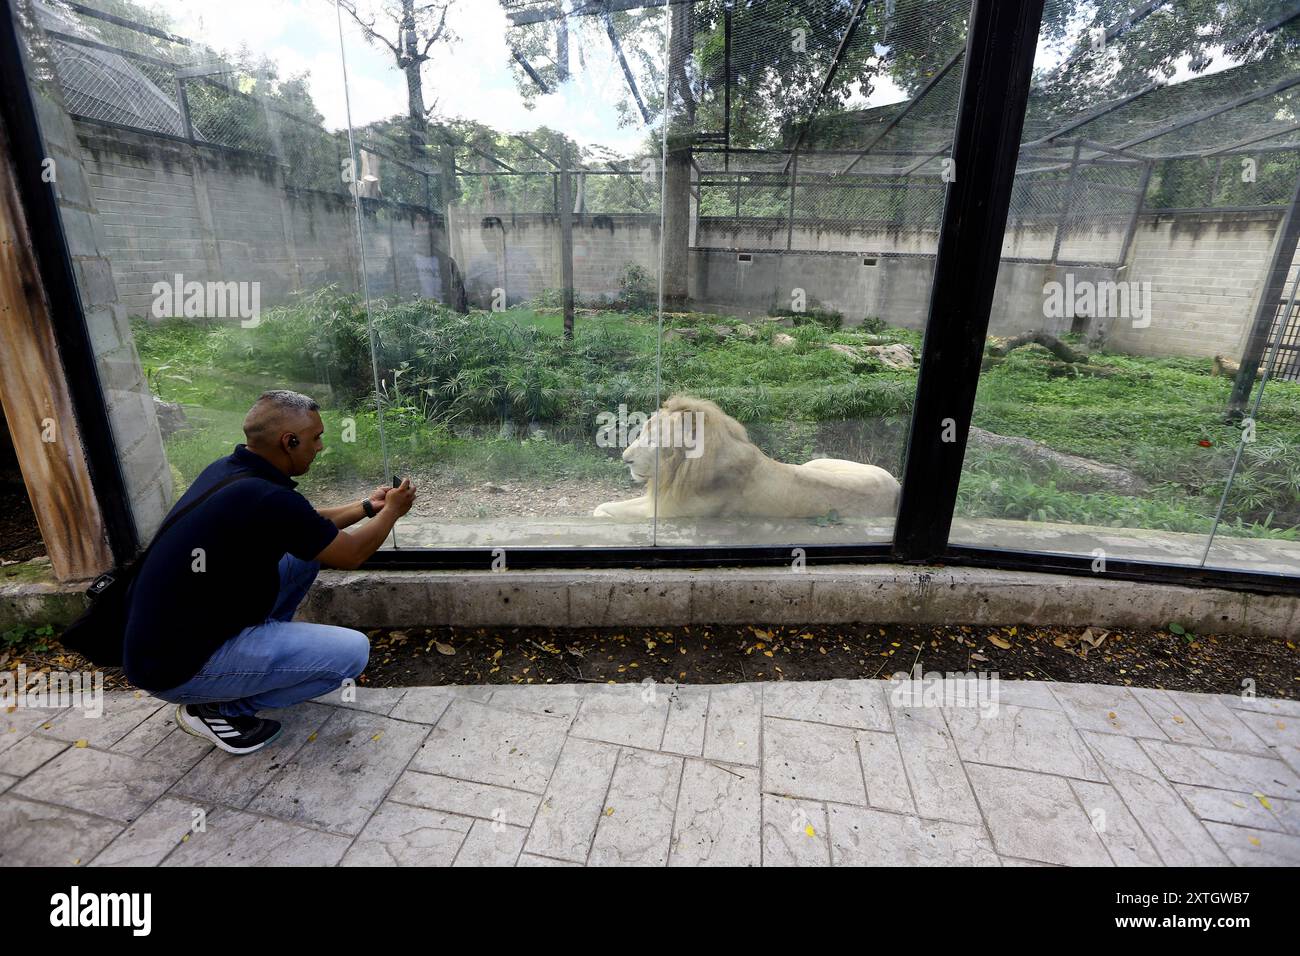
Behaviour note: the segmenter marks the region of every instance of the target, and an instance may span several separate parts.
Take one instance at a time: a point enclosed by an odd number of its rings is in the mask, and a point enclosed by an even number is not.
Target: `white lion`
[[[656,514],[664,518],[742,516],[781,518],[819,517],[833,511],[842,517],[874,517],[895,515],[900,483],[883,468],[846,460],[823,458],[796,465],[779,462],[767,456],[749,440],[745,428],[710,401],[679,394],[670,398],[649,420],[621,456],[629,465],[633,479],[646,484],[646,494],[632,500],[605,502],[596,508],[593,516],[620,519],[647,519]],[[687,436],[687,441],[660,442],[660,435]],[[692,423],[700,430],[692,434]]]

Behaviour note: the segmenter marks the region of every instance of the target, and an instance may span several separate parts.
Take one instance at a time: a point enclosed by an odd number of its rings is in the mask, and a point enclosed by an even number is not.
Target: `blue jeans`
[[[317,697],[339,687],[345,679],[359,677],[367,663],[370,649],[367,635],[344,627],[291,621],[296,610],[315,578],[321,564],[285,554],[279,564],[281,587],[272,612],[265,622],[244,629],[221,646],[190,681],[152,695],[173,703],[217,703],[219,712],[227,716],[250,716],[263,709],[282,708]]]

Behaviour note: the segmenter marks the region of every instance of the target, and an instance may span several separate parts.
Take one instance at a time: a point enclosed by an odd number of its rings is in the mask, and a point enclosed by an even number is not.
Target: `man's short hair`
[[[249,443],[274,440],[283,422],[287,419],[295,419],[312,412],[319,412],[320,405],[309,396],[291,390],[273,389],[261,394],[244,419],[243,429]]]

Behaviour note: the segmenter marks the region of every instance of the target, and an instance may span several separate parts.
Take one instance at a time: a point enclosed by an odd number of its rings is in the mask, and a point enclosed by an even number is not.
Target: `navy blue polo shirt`
[[[179,509],[228,476],[240,473],[251,475],[222,488],[163,533],[152,546],[132,586],[124,648],[124,670],[129,681],[144,690],[167,690],[189,681],[220,646],[247,627],[265,622],[274,607],[280,585],[278,565],[286,552],[304,560],[313,560],[340,532],[295,489],[297,483],[265,459],[239,443],[232,454],[207,466],[172,509]],[[202,549],[202,571],[194,550]]]

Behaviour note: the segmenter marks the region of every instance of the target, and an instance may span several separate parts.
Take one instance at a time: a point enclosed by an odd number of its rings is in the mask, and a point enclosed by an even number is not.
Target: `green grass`
[[[195,428],[167,440],[168,457],[186,481],[242,439],[242,416],[262,389],[297,387],[322,400],[327,449],[301,484],[309,495],[351,480],[383,480],[377,419],[382,406],[392,472],[432,471],[458,481],[538,480],[559,476],[626,480],[615,450],[594,445],[595,414],[619,408],[650,412],[658,397],[681,391],[712,399],[741,422],[767,454],[793,462],[824,455],[870,461],[900,470],[916,376],[826,349],[827,344],[906,343],[919,351],[920,334],[909,330],[845,328],[815,321],[790,328],[759,322],[754,335],[720,334],[715,327],[738,328],[735,317],[699,313],[664,317],[664,329],[694,330],[658,341],[659,320],[653,313],[579,312],[573,341],[564,340],[559,312],[536,304],[460,317],[428,302],[381,303],[369,319],[357,301],[328,287],[265,314],[258,329],[187,324],[135,325],[136,342],[152,387],[162,398],[183,403]],[[982,374],[973,422],[996,434],[1026,437],[1058,451],[1129,469],[1151,483],[1144,495],[1122,496],[1003,450],[969,448],[959,498],[960,514],[1199,532],[1208,530],[1236,450],[1239,430],[1223,419],[1231,381],[1210,376],[1210,360],[1095,354],[1091,364],[1115,370],[1113,377],[1051,377],[1043,349],[1028,346]],[[1272,382],[1228,501],[1224,533],[1294,538],[1300,525],[1300,383]],[[523,436],[530,424],[545,436],[524,441],[497,437],[506,420]],[[369,355],[373,332],[383,388],[376,402]],[[348,419],[355,424],[356,442],[339,440]],[[792,335],[792,345],[774,345],[778,332]]]

